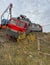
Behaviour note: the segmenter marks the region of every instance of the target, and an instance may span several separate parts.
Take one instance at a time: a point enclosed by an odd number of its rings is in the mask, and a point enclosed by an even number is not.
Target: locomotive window
[[[21,19],[22,22],[26,22],[28,26],[30,24],[32,23],[27,19]]]
[[[16,21],[12,20],[11,19],[10,24],[16,25]]]
[[[18,22],[17,25],[21,27],[25,26],[24,25],[24,23]]]
[[[37,28],[39,28],[39,25],[37,25]]]

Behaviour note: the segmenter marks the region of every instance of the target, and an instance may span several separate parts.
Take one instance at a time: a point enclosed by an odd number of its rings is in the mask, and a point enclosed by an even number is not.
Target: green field
[[[20,39],[17,41],[13,39],[9,39],[9,37],[6,36],[6,32],[2,30],[0,31],[0,65],[50,65],[50,33],[31,33],[31,35],[29,34],[28,37],[26,37],[25,39],[22,39],[20,40]],[[40,46],[40,50],[38,50],[38,47]],[[41,38],[39,39],[39,42],[38,42],[38,38]],[[38,46],[38,43],[40,43],[40,45]],[[31,38],[29,38],[31,36]],[[32,35],[32,36],[31,35]]]

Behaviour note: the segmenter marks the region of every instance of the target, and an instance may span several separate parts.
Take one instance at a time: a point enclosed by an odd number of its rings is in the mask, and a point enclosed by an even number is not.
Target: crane
[[[10,13],[8,13],[10,17],[9,18],[13,17],[12,16],[12,10],[13,4],[11,2],[9,5],[2,14],[1,17],[0,22],[1,20],[0,28],[5,28],[7,23],[10,22],[6,19],[3,19],[4,14],[8,11]]]
[[[3,15],[9,10],[10,19],[12,16],[12,8],[13,4],[11,3],[5,10],[2,14],[1,17],[2,20]]]

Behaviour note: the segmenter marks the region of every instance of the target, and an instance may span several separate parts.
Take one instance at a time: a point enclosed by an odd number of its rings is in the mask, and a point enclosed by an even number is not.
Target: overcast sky
[[[2,14],[3,11],[6,9],[7,6],[9,5],[10,3],[13,3],[13,17],[16,17],[19,16],[20,14],[26,15],[28,18],[30,18],[30,19],[33,23],[38,23],[41,24],[43,26],[43,30],[48,32],[50,31],[50,25],[47,25],[47,24],[50,24],[50,0],[0,0],[0,14]],[[45,25],[46,25],[46,26]]]

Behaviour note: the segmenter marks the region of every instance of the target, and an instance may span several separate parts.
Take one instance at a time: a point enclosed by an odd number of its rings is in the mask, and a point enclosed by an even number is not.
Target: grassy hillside
[[[22,39],[18,39],[17,41],[14,39],[10,39],[10,38],[6,36],[6,32],[4,30],[0,30],[0,65],[50,65],[50,33],[30,33],[26,38]]]

